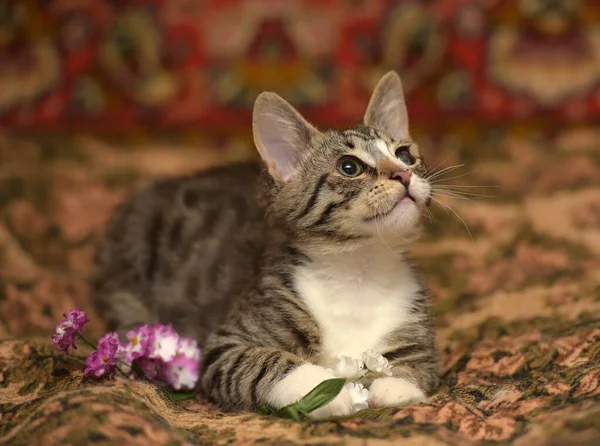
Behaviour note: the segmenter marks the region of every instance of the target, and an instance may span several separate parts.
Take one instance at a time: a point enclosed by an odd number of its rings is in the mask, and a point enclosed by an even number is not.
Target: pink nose
[[[393,173],[392,178],[397,179],[405,186],[407,186],[410,182],[410,178],[412,174],[412,171],[407,169],[408,170],[401,171],[397,171]]]

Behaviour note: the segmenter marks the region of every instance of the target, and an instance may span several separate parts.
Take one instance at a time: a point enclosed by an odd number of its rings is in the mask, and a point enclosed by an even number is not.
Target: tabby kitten
[[[370,348],[384,355],[392,365],[393,377],[378,377],[370,383],[371,406],[386,407],[422,402],[438,383],[434,338],[424,285],[407,258],[407,249],[419,234],[421,213],[430,200],[431,186],[424,178],[425,166],[408,130],[408,120],[400,78],[391,71],[382,78],[373,93],[362,125],[349,130],[321,132],[304,120],[296,110],[274,93],[262,93],[256,101],[253,116],[254,139],[264,167],[243,164],[224,167],[186,177],[159,181],[139,190],[120,207],[109,226],[104,244],[99,248],[95,291],[97,306],[113,328],[122,332],[135,325],[156,322],[171,323],[182,334],[196,337],[203,347],[201,388],[223,410],[251,410],[264,403],[280,408],[296,401],[321,382],[334,376],[328,368],[340,354],[358,358]],[[352,409],[350,393],[345,388],[332,402],[312,413],[316,417],[349,414]]]

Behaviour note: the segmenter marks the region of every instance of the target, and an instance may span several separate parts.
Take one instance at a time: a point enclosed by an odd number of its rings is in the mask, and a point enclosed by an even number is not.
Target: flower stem
[[[84,336],[82,334],[78,334],[79,338],[86,344],[90,347],[95,350],[97,349],[97,346],[96,346]],[[115,369],[120,373],[121,373],[123,377],[128,378],[128,376],[119,366],[115,365]],[[124,363],[122,364],[128,365],[126,362],[119,359],[115,360]]]
[[[115,365],[115,369],[120,373],[121,373],[123,377],[128,378],[130,377],[119,367],[120,366]]]
[[[95,345],[91,342],[84,336],[81,334],[78,335],[81,340],[90,347],[95,350],[97,349],[97,346]]]
[[[121,359],[117,358],[115,358],[115,361],[120,363],[129,367],[130,366],[132,365],[130,364],[129,364],[125,361]]]

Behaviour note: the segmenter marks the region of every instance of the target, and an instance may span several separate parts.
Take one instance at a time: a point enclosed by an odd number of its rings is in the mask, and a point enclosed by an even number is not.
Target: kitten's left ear
[[[395,140],[409,140],[410,136],[408,126],[408,115],[403,92],[402,83],[397,73],[390,71],[381,78],[374,90],[369,103],[364,119],[364,124],[384,131]]]

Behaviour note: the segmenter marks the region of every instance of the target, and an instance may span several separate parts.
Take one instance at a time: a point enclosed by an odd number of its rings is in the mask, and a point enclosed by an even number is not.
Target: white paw
[[[402,378],[388,377],[375,379],[370,388],[370,396],[369,401],[370,407],[397,407],[418,404],[427,400],[426,396],[421,389],[412,383]]]
[[[311,364],[303,364],[291,372],[274,386],[266,397],[267,403],[276,408],[281,408],[296,402],[323,381],[329,379],[335,378],[332,372],[322,367]],[[352,398],[348,389],[344,387],[335,399],[328,404],[312,412],[311,416],[318,419],[346,415],[354,412]]]

